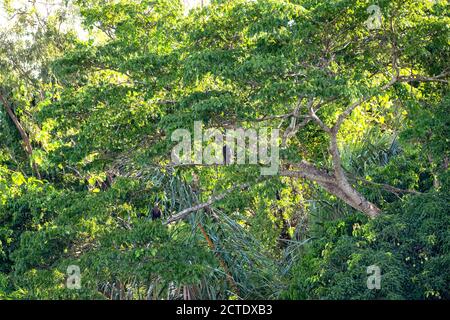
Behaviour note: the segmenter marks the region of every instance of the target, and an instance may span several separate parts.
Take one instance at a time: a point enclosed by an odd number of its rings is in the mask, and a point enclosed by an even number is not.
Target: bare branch
[[[351,180],[361,182],[367,185],[370,185],[379,187],[389,192],[396,194],[402,194],[406,193],[415,194],[423,194],[420,192],[415,190],[407,189],[403,189],[397,188],[388,184],[373,182],[360,177],[352,177]]]
[[[335,124],[331,130],[336,133],[340,130],[339,129],[342,124],[353,111],[355,109],[363,103],[373,98],[376,94],[369,95],[361,98],[349,106],[345,111],[340,114]],[[398,79],[394,76],[389,82],[380,88],[381,91],[384,91],[391,87],[396,83]]]
[[[299,117],[299,112],[300,110],[303,97],[299,97],[297,104],[292,114],[291,122],[284,134],[283,133],[282,144],[284,146],[286,146],[287,140],[294,135],[295,135],[299,128],[304,126],[308,123],[309,123],[310,119],[309,117],[305,118],[298,126],[297,124],[297,120]],[[308,105],[312,104],[313,100],[314,99],[310,98]]]
[[[278,119],[283,119],[288,118],[292,116],[293,116],[294,112],[292,112],[288,113],[279,115],[267,116],[267,115],[260,118],[254,119],[248,121],[259,122],[268,121]]]
[[[448,83],[448,79],[446,79],[450,74],[450,72],[445,72],[439,75],[430,77],[419,75],[403,76],[399,76],[398,79],[399,82],[408,82],[406,83],[413,82],[439,82]]]
[[[245,183],[240,185],[235,185],[228,189],[224,192],[220,194],[211,196],[208,201],[189,208],[185,209],[181,211],[175,215],[170,217],[165,223],[166,224],[170,224],[174,222],[178,221],[184,218],[189,215],[189,214],[200,210],[206,208],[210,206],[214,203],[223,199],[228,195],[235,191],[236,190],[244,190],[250,187],[251,186],[249,183]]]
[[[308,106],[308,109],[310,117],[326,132],[330,133],[331,131],[331,129],[326,125],[323,122],[317,115],[313,105],[311,102]]]

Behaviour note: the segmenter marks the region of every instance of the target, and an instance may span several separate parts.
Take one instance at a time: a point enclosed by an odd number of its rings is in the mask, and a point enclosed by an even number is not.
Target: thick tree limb
[[[19,133],[22,139],[24,146],[25,151],[30,158],[32,157],[33,149],[29,138],[28,135],[15,114],[12,109],[9,103],[1,93],[0,94],[0,101],[3,105],[8,115],[13,122]],[[37,178],[41,179],[41,176],[37,166],[35,162],[33,160],[32,162],[32,166],[33,170],[36,175]]]
[[[279,175],[288,177],[303,178],[316,183],[330,193],[334,195],[349,205],[373,218],[379,214],[380,210],[373,204],[368,201],[349,184],[346,177],[338,179],[336,173],[332,175],[325,171],[317,168],[311,164],[303,162],[294,170],[281,170]]]
[[[337,139],[338,127],[334,127],[330,132],[330,145],[329,150],[332,158],[335,180],[336,187],[338,187],[340,192],[342,192],[345,196],[343,199],[346,203],[359,210],[365,213],[370,217],[376,217],[381,211],[380,209],[370,202],[365,199],[357,190],[352,187],[347,178],[342,166],[342,162],[338,146]]]
[[[289,170],[281,169],[280,174],[281,176],[302,178],[317,182],[324,183],[334,183],[334,177],[327,172],[327,171],[316,168],[315,166],[303,160],[301,163],[293,165],[293,170]]]

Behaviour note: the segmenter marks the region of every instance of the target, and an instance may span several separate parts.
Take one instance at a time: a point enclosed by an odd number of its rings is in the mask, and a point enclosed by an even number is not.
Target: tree
[[[123,96],[132,91],[142,102],[157,111],[155,130],[162,133],[159,140],[168,138],[172,129],[195,120],[204,120],[208,124],[220,127],[233,126],[257,126],[255,120],[273,126],[291,120],[282,140],[289,154],[295,154],[295,159],[285,160],[281,175],[311,180],[355,209],[373,218],[381,212],[378,206],[366,199],[349,179],[343,167],[339,147],[344,131],[348,137],[361,134],[350,129],[349,125],[358,110],[363,127],[369,127],[373,121],[363,116],[373,112],[382,114],[399,105],[419,100],[423,90],[443,91],[447,87],[448,70],[444,62],[448,56],[448,51],[442,47],[443,37],[448,31],[444,20],[439,19],[442,8],[441,3],[416,5],[408,2],[387,1],[380,4],[383,22],[380,29],[371,30],[366,27],[368,1],[355,5],[352,1],[323,2],[309,1],[274,1],[258,2],[236,1],[219,1],[183,19],[164,1],[165,9],[145,2],[125,5],[95,6],[94,2],[83,2],[91,25],[102,24],[102,28],[111,40],[95,49],[95,57],[76,58],[80,64],[76,72],[99,69],[113,70],[127,79],[129,92],[122,87]],[[434,51],[431,60],[429,54],[417,52],[419,42],[421,48],[441,46],[442,50]],[[311,140],[299,141],[304,135],[301,129],[315,132],[311,138],[322,140],[317,144]],[[138,13],[147,6],[153,6],[154,16],[140,17]],[[105,22],[103,10],[117,11],[118,15]],[[157,17],[156,12],[163,12],[164,19]],[[312,152],[311,148],[321,150],[323,154]],[[83,57],[87,53],[84,49],[78,53]],[[153,27],[143,30],[149,23]],[[164,45],[158,39],[163,36]],[[130,102],[122,99],[121,104]]]
[[[75,2],[89,36],[86,40],[57,27],[68,19],[59,14],[44,21],[31,11],[19,12],[15,29],[0,39],[1,88],[0,139],[0,297],[63,299],[144,299],[327,298],[417,298],[446,297],[445,278],[438,275],[447,266],[445,203],[448,187],[448,33],[448,11],[445,1],[380,1],[375,9],[369,1],[267,0],[263,1],[217,0],[186,12],[181,1],[175,0],[82,0]],[[177,128],[193,131],[194,121],[201,121],[205,128],[281,129],[280,172],[274,176],[260,176],[260,165],[175,164],[171,162],[172,134]],[[390,287],[378,295],[359,291],[366,264],[378,262],[389,271]],[[70,291],[64,284],[67,267],[79,265],[84,284],[81,291]],[[418,284],[406,257],[424,262]],[[406,243],[420,242],[423,248],[397,249],[394,238]],[[162,219],[151,220],[151,210],[158,206]],[[322,268],[339,268],[337,279]],[[433,261],[425,264],[424,254]]]
[[[32,142],[39,133],[40,129],[32,118],[38,103],[44,99],[51,89],[51,74],[49,74],[49,63],[67,48],[71,38],[70,32],[62,32],[61,27],[64,19],[69,18],[71,11],[70,3],[59,2],[48,4],[52,6],[52,13],[45,12],[37,3],[23,4],[15,8],[9,1],[2,1],[2,8],[7,20],[3,24],[3,29],[0,34],[0,64],[3,70],[0,76],[0,103],[22,139],[23,148],[28,157],[35,175],[40,179],[41,177],[33,147]]]

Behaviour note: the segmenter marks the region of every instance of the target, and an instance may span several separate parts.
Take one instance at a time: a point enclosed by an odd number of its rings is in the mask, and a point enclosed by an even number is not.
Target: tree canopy
[[[188,10],[180,0],[54,1],[45,15],[37,3],[25,7],[2,1],[7,23],[0,24],[0,299],[448,299],[450,295],[450,218],[449,133],[450,93],[448,89],[450,50],[448,1],[380,0],[375,3],[363,0],[213,0],[207,5]],[[278,174],[261,176],[261,164],[178,164],[172,162],[172,133],[179,128],[194,133],[194,122],[200,121],[205,128],[280,129]],[[382,281],[378,291],[366,288],[367,268],[374,265],[381,269]],[[79,266],[82,286],[76,290],[68,287],[68,266]],[[160,219],[151,218],[156,209],[162,213]]]

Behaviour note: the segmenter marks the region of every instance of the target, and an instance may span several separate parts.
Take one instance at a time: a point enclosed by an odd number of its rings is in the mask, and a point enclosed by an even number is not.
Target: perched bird
[[[156,220],[161,218],[162,214],[160,209],[159,208],[158,204],[156,204],[153,208],[151,212],[152,218],[152,220]]]

